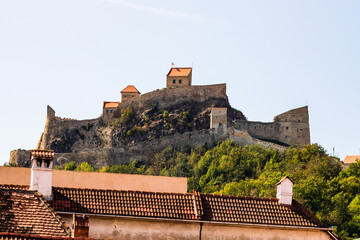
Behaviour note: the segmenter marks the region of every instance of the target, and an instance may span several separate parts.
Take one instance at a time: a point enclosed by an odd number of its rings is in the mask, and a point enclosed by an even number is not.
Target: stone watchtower
[[[167,75],[167,84],[166,86],[167,88],[176,87],[191,86],[192,84],[192,68],[188,67],[186,68],[171,68],[168,74]]]
[[[210,129],[215,128],[222,126],[226,129],[227,127],[227,108],[223,108],[213,107],[211,111],[210,118]]]
[[[131,100],[139,97],[140,96],[140,92],[132,85],[128,85],[126,88],[121,91],[121,102],[123,102]]]
[[[36,190],[43,195],[45,199],[51,199],[52,193],[52,176],[54,161],[54,150],[30,150],[31,158],[31,179],[30,190]]]

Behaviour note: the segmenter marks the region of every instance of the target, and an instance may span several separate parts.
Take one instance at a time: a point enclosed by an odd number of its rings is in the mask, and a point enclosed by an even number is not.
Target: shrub
[[[70,171],[74,171],[76,168],[77,167],[74,161],[72,161],[70,162],[66,164],[65,163],[65,168],[63,169]]]
[[[90,165],[90,164],[86,162],[82,162],[81,165],[77,166],[75,170],[74,171],[90,172],[93,172],[94,171],[94,167]]]
[[[164,119],[167,119],[169,115],[168,112],[169,111],[164,110],[162,115]]]

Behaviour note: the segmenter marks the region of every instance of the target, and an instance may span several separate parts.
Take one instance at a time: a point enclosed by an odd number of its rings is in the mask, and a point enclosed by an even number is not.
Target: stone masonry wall
[[[215,84],[217,85],[195,86],[189,86],[178,88],[164,89],[151,92],[142,95],[138,98],[130,101],[120,103],[117,109],[114,113],[114,117],[119,117],[122,109],[130,106],[138,112],[141,112],[152,107],[156,103],[157,107],[162,109],[185,102],[190,101],[200,102],[204,102],[208,100],[216,98],[220,98],[227,99],[226,90],[226,84]]]
[[[192,147],[204,144],[210,146],[216,142],[229,138],[242,145],[249,144],[256,144],[266,147],[281,149],[281,145],[303,146],[310,143],[309,115],[307,106],[291,110],[275,117],[273,122],[269,123],[255,122],[240,120],[228,112],[228,127],[223,126],[215,129],[206,129],[168,135],[158,139],[136,142],[131,145],[123,145],[109,138],[109,129],[101,130],[108,120],[101,117],[95,119],[85,120],[64,119],[55,116],[55,111],[48,105],[46,124],[38,144],[37,149],[55,149],[56,164],[63,166],[66,162],[73,161],[80,163],[85,160],[97,168],[106,165],[125,163],[132,159],[140,161],[147,161],[156,153],[170,146],[181,149],[188,145]],[[210,104],[214,100],[227,100],[225,84],[204,86],[193,86],[159,90],[141,95],[140,98],[128,102],[120,103],[113,115],[120,115],[121,109],[130,106],[138,113],[150,108],[155,104],[160,110],[191,101]],[[22,165],[27,161],[27,153],[20,150],[16,150],[11,153],[10,161]],[[58,143],[64,145],[55,145]]]
[[[155,104],[156,104],[158,108],[166,108],[186,101],[205,102],[205,101],[217,98],[227,99],[226,90],[226,84],[216,84],[218,85],[198,86],[191,86],[179,88],[166,89],[155,91],[141,95],[140,97],[133,100],[120,103],[116,110],[114,110],[113,117],[119,117],[122,109],[130,106],[138,113],[150,108]],[[41,136],[37,146],[38,149],[50,149],[49,143],[51,139],[73,129],[83,126],[90,126],[99,123],[107,123],[113,119],[110,117],[100,117],[95,119],[85,120],[66,119],[55,116],[55,112],[49,105],[47,108],[47,118],[43,134]]]
[[[310,144],[310,130],[309,125],[308,106],[305,107],[297,108],[284,113],[274,117],[274,121],[270,123],[255,122],[247,121],[237,121],[233,122],[234,128],[240,130],[247,131],[252,137],[277,143],[284,143],[288,145],[299,146]]]

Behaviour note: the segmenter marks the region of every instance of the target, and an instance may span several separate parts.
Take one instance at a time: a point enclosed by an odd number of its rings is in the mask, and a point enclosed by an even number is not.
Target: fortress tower
[[[167,75],[167,88],[176,87],[192,86],[192,68],[188,67],[186,68],[171,68],[168,74]]]
[[[123,102],[131,100],[139,97],[140,96],[140,92],[132,85],[128,85],[126,88],[121,91],[121,102]]]

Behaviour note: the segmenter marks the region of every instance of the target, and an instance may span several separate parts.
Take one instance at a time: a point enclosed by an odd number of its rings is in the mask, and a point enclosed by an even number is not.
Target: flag
[[[174,62],[172,62],[172,66],[174,66]]]

